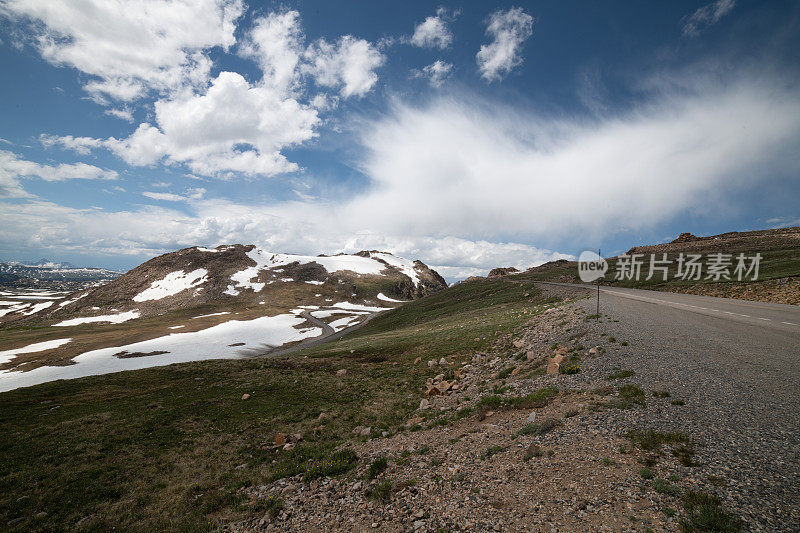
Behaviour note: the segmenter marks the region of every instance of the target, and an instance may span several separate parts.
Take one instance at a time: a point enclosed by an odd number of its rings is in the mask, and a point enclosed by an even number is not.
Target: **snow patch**
[[[207,281],[207,270],[200,268],[188,273],[181,270],[167,274],[163,279],[153,282],[150,287],[133,297],[133,301],[140,302],[163,299],[165,297],[174,295],[186,290],[197,286]]]
[[[312,280],[308,281],[303,282],[305,283],[315,285],[323,285],[324,283],[324,281],[319,281]]]
[[[321,328],[309,328],[299,332],[295,327],[304,323],[305,319],[288,314],[243,321],[232,320],[197,332],[176,333],[150,340],[132,344],[89,351],[73,358],[75,364],[66,366],[43,366],[27,372],[7,371],[0,372],[0,392],[60,379],[69,379],[128,370],[132,370],[183,362],[211,359],[231,359],[243,357],[253,350],[264,350],[287,343],[321,335]],[[130,354],[155,354],[121,358],[114,355],[123,352]],[[159,354],[153,352],[169,352]]]
[[[224,312],[220,312],[202,315],[194,317],[192,318],[195,319],[207,317],[223,315],[230,314],[230,312],[226,311]]]
[[[30,309],[21,313],[24,315],[30,315],[45,309],[51,306],[56,302],[53,301],[44,302],[37,304],[33,305]]]
[[[415,286],[418,286],[420,281],[418,273],[416,272],[414,262],[406,259],[397,257],[393,255],[385,253],[374,252],[369,255],[375,257],[384,261],[390,265],[395,267],[411,279]]]
[[[120,323],[140,317],[139,311],[134,310],[112,315],[104,315],[88,317],[82,317],[66,320],[53,325],[58,327],[80,325],[80,324],[97,322]]]
[[[385,295],[381,292],[382,293],[378,293],[377,298],[383,301],[397,303],[405,303],[408,301],[404,301],[391,298]]]
[[[57,348],[70,342],[72,338],[66,338],[64,339],[57,339],[35,343],[19,348],[8,350],[0,351],[0,365],[8,362],[18,355],[22,354],[38,352]]]

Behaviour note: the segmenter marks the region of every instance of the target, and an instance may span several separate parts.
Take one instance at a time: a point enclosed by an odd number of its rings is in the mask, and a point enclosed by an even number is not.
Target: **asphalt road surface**
[[[601,322],[590,326],[618,341],[603,364],[637,372],[630,380],[649,390],[668,390],[672,396],[687,401],[678,410],[667,403],[648,402],[648,409],[625,411],[620,417],[623,423],[683,431],[703,442],[698,453],[708,472],[715,472],[728,483],[723,491],[730,506],[747,519],[749,529],[764,531],[800,531],[800,324],[800,307],[796,306],[602,286],[600,297]],[[591,289],[590,298],[578,302],[587,314],[595,314],[595,289]],[[629,341],[630,347],[619,347],[621,341]]]

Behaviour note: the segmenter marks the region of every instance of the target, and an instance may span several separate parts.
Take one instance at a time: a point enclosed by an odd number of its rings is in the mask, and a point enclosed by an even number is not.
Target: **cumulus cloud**
[[[378,80],[375,70],[384,64],[385,57],[374,45],[365,40],[346,35],[342,37],[335,43],[331,43],[324,39],[320,39],[313,43],[304,53],[305,62],[302,67],[303,71],[313,76],[318,85],[338,89],[342,97],[347,98],[352,96],[363,97],[369,92]]]
[[[31,196],[24,190],[20,180],[26,178],[37,178],[50,182],[63,181],[73,179],[95,179],[108,180],[117,178],[118,174],[112,170],[105,170],[95,166],[83,163],[67,164],[60,164],[55,166],[40,164],[23,159],[15,153],[0,149],[0,197],[11,198],[22,198]]]
[[[697,37],[706,28],[715,24],[735,7],[735,0],[717,0],[698,9],[690,16],[683,21],[682,32],[684,36],[693,37]]]
[[[303,50],[304,37],[300,24],[300,14],[296,11],[292,10],[281,13],[270,13],[255,20],[243,43],[240,47],[240,54],[253,59],[258,63],[262,71],[264,83],[280,91],[285,91],[297,84],[297,69]]]
[[[410,41],[413,46],[431,48],[446,49],[453,42],[453,36],[448,28],[444,17],[446,13],[441,7],[437,12],[437,16],[429,16],[422,22],[416,26]]]
[[[33,43],[43,58],[54,64],[72,67],[91,77],[84,87],[102,103],[107,99],[129,101],[142,96],[149,89],[168,91],[181,87],[201,84],[208,78],[211,62],[206,53],[208,49],[219,46],[226,49],[235,43],[234,30],[244,7],[241,0],[132,0],[122,4],[114,0],[87,0],[83,2],[53,2],[49,0],[7,0],[0,8],[0,13],[16,22],[28,22],[27,31],[31,34]]]
[[[486,34],[492,38],[492,42],[482,46],[476,56],[477,62],[481,76],[489,82],[501,80],[517,66],[522,63],[521,51],[522,43],[532,36],[533,18],[518,7],[506,11],[498,10],[489,17]]]
[[[285,98],[271,87],[250,85],[239,73],[222,72],[212,82],[206,93],[201,95],[185,93],[168,100],[157,101],[155,105],[155,125],[143,123],[126,139],[100,139],[66,136],[62,137],[42,136],[41,140],[47,146],[58,145],[84,153],[93,148],[106,147],[131,165],[140,166],[152,165],[164,159],[169,163],[184,163],[195,173],[210,176],[224,176],[230,172],[268,176],[297,170],[298,166],[284,157],[280,152],[285,147],[299,144],[316,136],[314,128],[319,122],[317,111],[291,98]]]
[[[451,75],[454,68],[452,64],[437,59],[434,63],[426,66],[420,70],[416,69],[412,70],[412,77],[417,78],[426,78],[432,87],[440,87],[449,76]]]

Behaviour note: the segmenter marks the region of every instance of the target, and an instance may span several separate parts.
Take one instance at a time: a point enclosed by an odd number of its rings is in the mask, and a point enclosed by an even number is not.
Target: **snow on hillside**
[[[375,258],[381,259],[390,265],[395,266],[412,280],[416,287],[419,283],[419,277],[414,268],[413,262],[384,253],[371,253],[374,258],[354,255],[318,256],[308,256],[267,252],[258,248],[254,248],[245,254],[257,264],[235,273],[231,277],[232,285],[227,288],[226,294],[237,295],[239,289],[250,289],[258,293],[264,288],[265,283],[252,281],[262,270],[271,269],[280,272],[277,268],[294,263],[305,264],[314,262],[320,264],[329,273],[344,271],[350,271],[357,274],[374,275],[381,275],[387,268],[385,264]],[[318,280],[305,283],[322,284]],[[292,278],[284,278],[280,281],[293,281]],[[211,252],[211,250],[198,248],[198,250]]]
[[[414,267],[414,262],[403,258],[397,257],[391,254],[378,252],[370,252],[370,256],[380,259],[393,266],[398,268],[403,274],[407,275],[411,279],[415,286],[418,286],[420,281],[418,274]]]
[[[181,270],[169,273],[163,278],[152,283],[149,288],[134,296],[133,300],[137,302],[141,302],[161,299],[165,297],[174,295],[202,284],[207,280],[208,270],[200,268],[188,273]]]
[[[54,326],[60,327],[73,326],[88,323],[102,322],[109,323],[120,323],[137,318],[141,315],[139,312],[135,310],[112,315],[103,315],[86,317],[82,317],[70,319],[54,324]]]
[[[72,338],[67,338],[63,339],[57,339],[35,343],[15,349],[0,351],[0,365],[10,361],[18,355],[30,353],[34,353],[57,348],[70,342]]]
[[[26,372],[9,370],[0,372],[0,392],[60,379],[70,379],[94,375],[166,365],[174,363],[224,358],[228,359],[244,357],[252,350],[261,350],[321,335],[323,330],[317,327],[294,329],[306,320],[291,313],[243,321],[231,320],[197,332],[175,333],[154,339],[132,344],[89,351],[74,358],[75,364],[67,366],[42,366]],[[35,344],[13,351],[15,355],[25,349],[34,352]]]

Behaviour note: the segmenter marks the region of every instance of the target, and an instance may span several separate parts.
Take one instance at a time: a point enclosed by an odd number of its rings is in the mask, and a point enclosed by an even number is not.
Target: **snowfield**
[[[43,351],[57,348],[70,342],[72,338],[67,338],[63,339],[56,339],[32,344],[19,348],[8,350],[0,351],[0,365],[8,362],[18,355]]]
[[[113,323],[120,323],[140,317],[140,312],[134,310],[112,315],[103,315],[88,317],[82,317],[66,320],[53,325],[59,327],[73,326],[88,323],[102,322]]]
[[[153,282],[149,288],[134,296],[133,300],[137,302],[141,302],[161,299],[165,297],[174,295],[199,285],[207,281],[207,270],[200,268],[187,274],[182,270],[170,273],[160,280]]]
[[[360,275],[381,275],[387,267],[378,258],[395,267],[410,278],[416,286],[420,281],[413,262],[384,253],[372,253],[370,258],[355,255],[319,256],[307,256],[267,252],[256,247],[245,254],[257,264],[231,275],[232,283],[224,293],[232,295],[238,295],[238,289],[250,289],[256,292],[261,291],[267,283],[253,281],[262,270],[271,269],[275,272],[282,272],[281,267],[294,263],[305,264],[315,262],[323,266],[328,273],[333,273],[341,271],[350,271]],[[322,285],[323,281],[305,281],[309,284]],[[281,278],[281,281],[293,281],[293,278]]]
[[[265,350],[272,347],[321,335],[323,329],[316,327],[299,330],[294,328],[306,320],[290,313],[244,321],[232,320],[197,332],[175,333],[155,339],[117,347],[104,348],[83,353],[72,360],[77,364],[66,366],[46,366],[23,372],[9,370],[0,372],[0,392],[60,379],[71,379],[88,376],[167,365],[175,363],[213,359],[233,359],[242,357],[255,350]],[[33,349],[34,345],[30,345],[27,349]],[[137,354],[153,354],[137,356]]]

